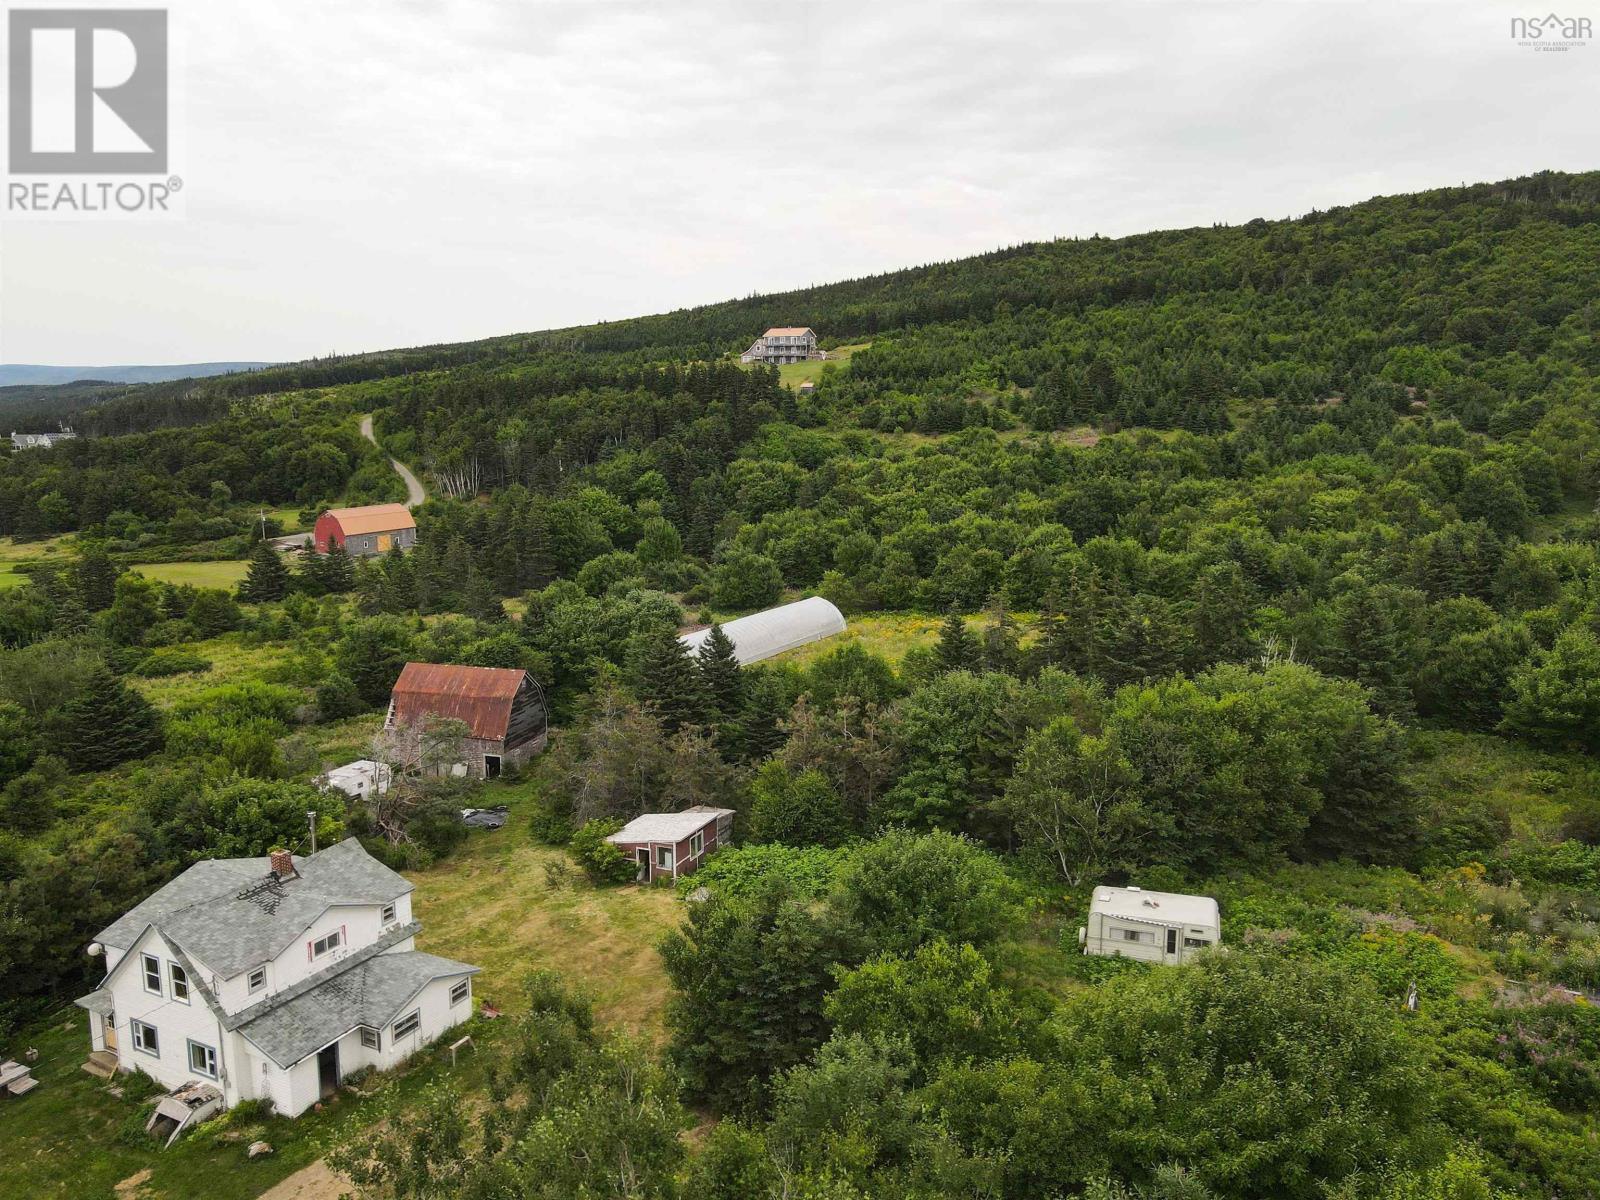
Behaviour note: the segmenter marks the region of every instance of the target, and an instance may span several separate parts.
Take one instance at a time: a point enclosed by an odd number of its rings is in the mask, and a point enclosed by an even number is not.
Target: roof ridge
[[[237,1029],[269,1013],[284,1004],[335,979],[346,972],[360,966],[390,947],[421,931],[421,922],[414,920],[406,924],[394,927],[374,941],[321,970],[274,994],[225,1018],[224,1027],[230,1030]]]

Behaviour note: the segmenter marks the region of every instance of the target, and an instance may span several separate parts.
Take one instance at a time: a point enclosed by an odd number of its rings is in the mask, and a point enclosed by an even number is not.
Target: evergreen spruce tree
[[[746,715],[747,693],[742,668],[735,654],[733,644],[719,623],[713,623],[707,638],[702,644],[695,660],[705,699],[707,719],[714,724],[714,736],[718,747],[736,758],[745,746],[744,719]]]
[[[385,613],[400,614],[412,612],[417,608],[417,587],[412,567],[403,553],[397,547],[390,550],[383,563],[383,578],[379,587],[378,600],[380,609]]]
[[[635,648],[633,677],[635,693],[651,710],[670,734],[686,726],[704,723],[707,715],[707,701],[700,671],[695,661],[669,625],[660,624],[641,634]]]
[[[74,573],[78,598],[83,608],[90,613],[102,611],[110,607],[114,598],[114,586],[119,571],[104,550],[96,546],[87,551],[80,557]]]
[[[1001,596],[997,593],[989,602],[989,621],[981,634],[980,657],[985,670],[1016,675],[1021,669],[1023,657],[1016,623],[1007,609]]]
[[[354,584],[355,575],[354,564],[342,545],[332,541],[326,554],[311,556],[320,566],[319,577],[325,592],[329,594],[343,594],[349,592]]]
[[[500,623],[506,620],[505,608],[501,599],[495,592],[488,578],[474,570],[469,576],[463,595],[463,612],[478,620],[491,623]]]
[[[61,756],[77,771],[101,770],[150,754],[160,749],[163,739],[160,716],[150,702],[103,666],[90,675],[81,694],[61,707],[56,719],[55,742]]]
[[[242,601],[259,602],[280,600],[288,594],[292,582],[290,574],[277,551],[269,543],[263,542],[258,544],[252,553],[246,578],[239,585],[238,594]]]
[[[941,671],[945,672],[970,669],[977,665],[978,648],[958,608],[952,604],[942,625],[935,653],[935,658]]]

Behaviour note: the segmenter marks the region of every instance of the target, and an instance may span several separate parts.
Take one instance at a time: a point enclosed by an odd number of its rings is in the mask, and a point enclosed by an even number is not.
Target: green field
[[[828,368],[839,369],[858,351],[869,347],[870,341],[827,349],[828,359],[823,361],[811,361],[780,365],[778,369],[781,383],[793,387],[808,381],[817,382]]]
[[[129,569],[136,571],[148,578],[178,585],[231,589],[245,577],[248,567],[247,560],[224,560],[207,562],[180,562],[132,564]]]

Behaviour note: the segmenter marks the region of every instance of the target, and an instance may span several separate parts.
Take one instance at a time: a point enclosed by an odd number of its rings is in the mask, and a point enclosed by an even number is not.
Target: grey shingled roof
[[[283,880],[272,874],[268,858],[208,860],[195,864],[100,933],[97,941],[126,951],[149,925],[210,970],[226,978],[275,958],[331,905],[385,904],[412,890],[413,885],[369,855],[352,837],[310,856],[294,858],[297,875]]]
[[[401,1009],[434,979],[475,974],[479,968],[419,951],[381,953],[340,970],[300,994],[239,1026],[239,1031],[281,1067],[287,1068],[360,1026],[382,1029],[401,1015]]]

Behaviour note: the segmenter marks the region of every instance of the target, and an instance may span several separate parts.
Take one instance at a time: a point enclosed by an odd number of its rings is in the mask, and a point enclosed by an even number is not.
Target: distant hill
[[[0,365],[0,387],[23,385],[58,385],[86,381],[114,383],[156,383],[188,378],[200,378],[259,369],[273,364],[262,362],[209,362],[203,363],[164,365],[86,366],[82,367],[27,364]]]

